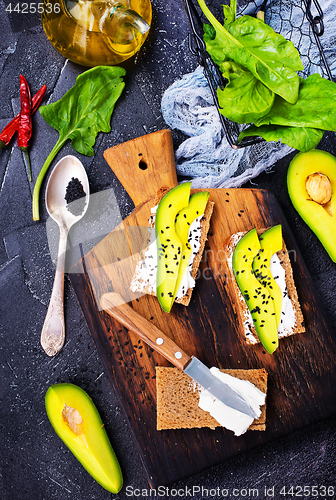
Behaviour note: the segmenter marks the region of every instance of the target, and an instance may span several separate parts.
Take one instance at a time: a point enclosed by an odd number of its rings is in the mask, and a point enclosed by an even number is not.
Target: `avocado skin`
[[[254,258],[253,265],[253,269],[256,277],[261,284],[267,288],[271,296],[272,296],[276,319],[278,329],[279,327],[281,318],[282,300],[282,293],[278,284],[273,278],[270,267],[271,263],[271,259],[273,255],[281,250],[283,246],[282,233],[282,228],[280,224],[267,229],[259,238],[259,240],[261,247],[261,252]]]
[[[236,246],[233,253],[232,260],[233,269],[236,280],[242,294],[248,306],[260,341],[266,350],[271,354],[277,349],[278,343],[277,324],[273,302],[271,296],[266,288],[256,278],[252,267],[254,258],[257,256],[261,249],[260,242],[255,228],[246,233],[239,241]]]
[[[48,417],[52,426],[60,438],[75,456],[87,471],[103,488],[112,493],[117,493],[121,490],[123,483],[122,475],[119,463],[113,450],[102,421],[98,412],[92,400],[84,390],[73,384],[64,383],[52,385],[48,390],[45,397],[45,404]],[[71,408],[75,408],[81,416],[83,422],[82,426],[83,432],[81,435],[76,435],[70,428],[63,417],[62,412],[65,405]]]
[[[311,200],[307,194],[305,185],[307,177],[313,173],[320,172],[326,175],[330,180],[332,191],[331,201],[328,203],[329,211],[334,214],[336,207],[336,158],[329,153],[319,150],[312,150],[308,152],[297,154],[290,163],[287,174],[287,185],[289,195],[294,207],[305,222],[316,235],[333,261],[336,262],[336,222],[335,215],[331,215],[323,206]]]
[[[174,294],[182,253],[182,243],[176,233],[175,226],[175,220],[178,212],[188,205],[190,196],[191,182],[180,184],[173,188],[163,197],[158,206],[155,218],[155,229],[156,235],[158,256],[157,277],[157,296],[162,309],[166,312],[170,312],[173,303],[175,298]]]

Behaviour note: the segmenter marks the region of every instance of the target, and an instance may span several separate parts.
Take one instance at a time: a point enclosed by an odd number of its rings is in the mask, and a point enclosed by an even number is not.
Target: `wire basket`
[[[262,2],[257,0],[238,0],[238,15],[255,15],[260,11],[264,11],[265,22],[274,28],[277,32],[282,34],[287,40],[291,40],[299,51],[304,68],[300,75],[305,76],[317,71],[326,78],[332,80],[331,72],[326,59],[320,39],[324,32],[323,12],[317,0],[266,0]],[[229,120],[221,114],[217,96],[217,88],[224,88],[228,81],[222,75],[218,67],[212,60],[207,52],[203,38],[203,23],[208,23],[200,9],[196,0],[184,0],[192,31],[189,35],[189,49],[197,57],[199,64],[203,66],[205,76],[209,84],[213,99],[219,113],[220,120],[228,142],[232,148],[242,148],[265,141],[259,137],[247,137],[238,143],[239,134],[247,125],[240,125]],[[223,19],[222,1],[218,0],[207,0],[207,6],[221,23]],[[318,13],[313,16],[312,9]]]

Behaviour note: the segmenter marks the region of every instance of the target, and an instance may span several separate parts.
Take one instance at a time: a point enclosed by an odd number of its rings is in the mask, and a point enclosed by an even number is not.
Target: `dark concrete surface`
[[[65,302],[66,344],[58,356],[48,359],[40,345],[40,334],[50,298],[54,269],[47,237],[56,229],[47,225],[47,213],[42,202],[41,221],[33,224],[31,213],[32,184],[28,182],[23,157],[14,143],[0,152],[0,459],[0,500],[74,500],[144,498],[261,498],[334,498],[336,489],[336,416],[321,422],[173,485],[168,489],[151,492],[128,425],[105,374],[68,278],[65,279]],[[105,192],[109,210],[91,215],[91,224],[95,229],[93,245],[133,209],[133,205],[101,155],[106,148],[165,127],[160,111],[161,98],[165,89],[179,77],[196,67],[196,62],[188,50],[187,33],[189,27],[182,0],[153,0],[153,28],[147,44],[135,64],[127,68],[126,87],[112,117],[112,132],[98,135],[94,157],[84,157],[75,153],[83,162],[88,174],[92,194]],[[0,129],[18,110],[19,102],[18,85],[21,72],[27,79],[34,94],[42,84],[47,83],[47,99],[56,100],[66,92],[83,69],[67,61],[55,51],[47,39],[38,16],[6,12],[9,0],[0,0]],[[92,479],[53,431],[45,412],[44,397],[49,386],[58,382],[69,382],[79,385],[90,394],[100,413],[124,473],[124,487],[118,495],[111,495]],[[315,237],[290,205],[285,187],[285,172],[291,157],[287,157],[253,181],[253,186],[265,188],[275,192],[294,233],[331,325],[336,328],[336,269]],[[34,181],[58,134],[37,113],[34,117],[34,134],[30,151]],[[335,134],[326,135],[319,147],[336,154]],[[282,487],[294,486],[293,494],[283,495]],[[68,144],[57,157],[74,152]],[[175,146],[180,140],[179,133],[173,132]]]

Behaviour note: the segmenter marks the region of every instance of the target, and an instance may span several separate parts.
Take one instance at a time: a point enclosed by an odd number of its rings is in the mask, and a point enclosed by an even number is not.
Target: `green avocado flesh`
[[[304,221],[317,236],[332,260],[336,263],[336,220],[335,216],[336,200],[336,158],[332,155],[326,152],[319,150],[312,150],[305,153],[300,153],[295,156],[289,166],[287,178],[288,193],[295,208]],[[330,181],[332,196],[330,202],[326,205],[322,205],[312,200],[308,195],[306,189],[306,181],[309,176],[317,172],[326,175]]]
[[[273,302],[271,295],[266,287],[261,284],[256,277],[253,270],[253,262],[255,258],[261,250],[261,246],[256,229],[252,229],[241,238],[235,247],[232,258],[233,271],[238,285],[249,309],[260,341],[267,351],[272,354],[278,346],[277,324]]]
[[[178,236],[182,243],[182,256],[179,269],[178,276],[175,288],[174,295],[176,297],[178,291],[185,272],[188,266],[189,260],[192,253],[192,249],[188,241],[189,232],[190,226],[195,219],[204,214],[205,209],[209,198],[209,192],[198,192],[190,196],[189,204],[178,213],[176,217],[175,229]]]
[[[155,218],[155,227],[157,242],[158,259],[157,272],[157,296],[162,309],[166,312],[170,312],[173,303],[175,298],[174,294],[175,290],[182,253],[182,243],[176,232],[175,225],[175,220],[178,213],[189,204],[191,182],[180,184],[173,188],[163,197],[158,206]]]
[[[80,387],[65,383],[51,386],[46,393],[45,402],[48,417],[54,429],[58,435],[87,471],[100,485],[110,492],[119,493],[123,483],[122,475],[119,464],[111,445],[99,414],[91,398]]]
[[[272,256],[282,249],[283,244],[282,239],[282,229],[281,224],[274,226],[264,232],[259,238],[261,250],[255,258],[253,262],[253,270],[256,277],[261,284],[266,287],[272,298],[274,307],[277,324],[278,329],[279,327],[281,318],[282,298],[282,293],[278,284],[274,279],[270,268]]]

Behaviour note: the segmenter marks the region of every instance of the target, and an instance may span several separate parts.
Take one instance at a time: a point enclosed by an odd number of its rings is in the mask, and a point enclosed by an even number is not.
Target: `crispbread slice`
[[[204,214],[200,222],[201,230],[200,247],[194,258],[191,271],[192,278],[195,279],[197,275],[198,270],[202,257],[210,225],[210,221],[214,207],[214,202],[208,200]],[[156,290],[150,286],[142,279],[141,270],[142,263],[140,262],[137,267],[131,283],[131,290],[135,292],[142,292],[151,295],[156,295]],[[155,239],[154,227],[155,225],[155,218],[152,214],[149,219],[149,230],[147,242],[147,245],[151,244]],[[189,288],[183,297],[176,299],[175,301],[185,306],[189,305],[191,299],[193,288]],[[158,205],[162,198],[170,189],[166,187],[162,187],[158,192],[155,199],[154,206]]]
[[[221,425],[207,412],[198,407],[200,388],[186,373],[174,367],[156,367],[157,409],[157,430],[197,428],[208,427],[213,429]],[[253,369],[249,370],[235,369],[225,369],[221,371],[237,378],[250,381],[259,389],[266,394],[267,392],[267,373],[265,369]],[[266,403],[261,408],[261,415],[258,420],[254,420],[249,429],[263,431],[266,427]]]
[[[235,247],[239,240],[246,232],[232,234],[225,244],[225,252],[229,271],[228,290],[230,298],[239,307],[235,307],[239,319],[239,323],[244,332],[245,338],[247,344],[253,344],[260,343],[259,338],[254,326],[248,307],[238,286],[232,268],[232,255]],[[304,320],[300,305],[298,296],[294,280],[292,268],[287,248],[283,240],[283,249],[277,253],[281,265],[285,272],[286,292],[293,306],[295,317],[295,325],[290,331],[280,324],[278,334],[279,338],[287,337],[299,333],[305,332]],[[257,230],[259,235],[263,233],[266,229]]]

